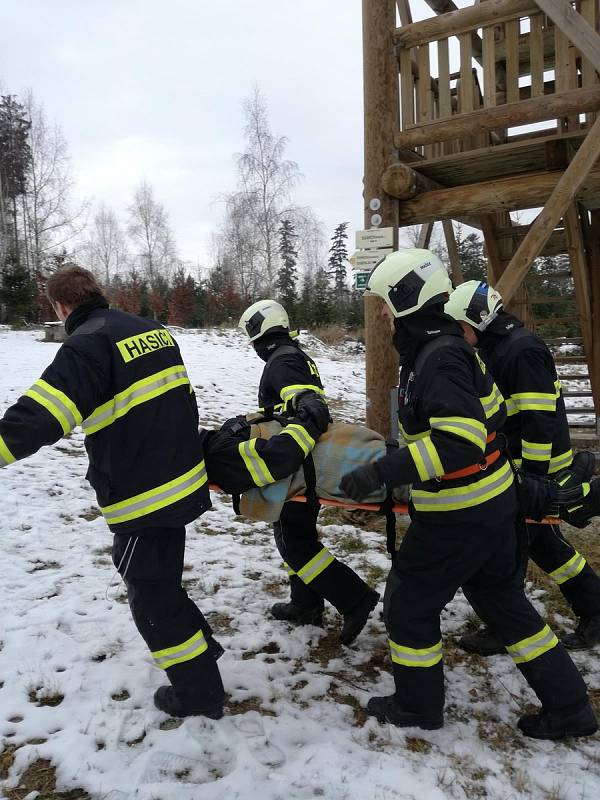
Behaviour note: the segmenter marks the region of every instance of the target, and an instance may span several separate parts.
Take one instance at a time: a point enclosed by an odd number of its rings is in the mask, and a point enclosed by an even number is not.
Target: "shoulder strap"
[[[493,359],[494,363],[496,363],[504,358],[507,353],[514,343],[519,340],[533,335],[526,327],[518,327],[509,333],[492,351]]]
[[[454,346],[458,346],[462,349],[466,349],[471,350],[470,346],[465,340],[453,335],[442,335],[430,341],[421,348],[416,358],[414,368],[414,372],[418,374],[422,369],[429,356],[438,350],[444,347]]]

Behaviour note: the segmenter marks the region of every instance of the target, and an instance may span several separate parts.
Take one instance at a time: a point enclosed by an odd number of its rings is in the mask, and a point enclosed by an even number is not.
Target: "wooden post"
[[[590,130],[580,148],[561,178],[514,255],[496,287],[506,301],[510,300],[522,282],[530,268],[533,261],[541,251],[559,221],[567,210],[600,154],[600,118],[598,118]]]
[[[583,16],[573,9],[568,0],[535,0],[536,4],[543,10],[556,26],[581,52],[592,64],[600,73],[600,36]]]
[[[590,381],[595,404],[597,412],[600,413],[600,210],[590,211],[591,223],[589,231],[590,239],[590,271],[591,307],[592,351],[588,358]]]
[[[362,0],[363,32],[364,127],[364,192],[365,228],[371,227],[372,211],[368,203],[377,197],[381,204],[377,212],[382,218],[381,226],[394,228],[397,242],[398,214],[398,201],[384,192],[381,184],[383,173],[395,157],[394,134],[399,125],[398,65],[395,56],[393,36],[395,25],[396,0]],[[398,378],[398,359],[392,344],[388,322],[381,317],[382,302],[379,298],[366,296],[365,305],[367,425],[386,437],[390,434],[391,413],[390,408],[390,393]]]
[[[567,240],[567,246],[574,283],[576,303],[580,320],[584,349],[589,365],[590,377],[592,373],[592,363],[593,351],[589,272],[581,225],[576,204],[572,202],[564,216],[565,233]]]
[[[442,225],[446,243],[451,268],[452,282],[455,287],[461,284],[464,280],[462,273],[459,254],[453,227],[452,220],[443,220]]]

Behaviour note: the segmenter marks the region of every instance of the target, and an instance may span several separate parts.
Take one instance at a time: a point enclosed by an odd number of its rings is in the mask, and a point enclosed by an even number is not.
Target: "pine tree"
[[[461,226],[457,226],[456,234],[457,242],[457,246],[462,274],[465,281],[470,280],[474,280],[487,281],[487,271],[486,260],[483,254],[483,242],[475,233],[471,233],[463,238]]]
[[[281,260],[281,266],[278,273],[277,280],[277,286],[279,294],[279,298],[289,314],[293,314],[297,298],[296,289],[297,277],[296,266],[298,254],[295,248],[295,241],[297,237],[294,226],[290,220],[286,219],[282,221],[279,231],[280,240],[279,247],[279,252]]]
[[[348,294],[346,263],[348,257],[347,246],[347,232],[348,222],[338,224],[331,240],[332,243],[329,251],[328,270],[330,276],[333,282],[333,297],[335,304],[333,311],[333,316],[339,321],[344,320]]]
[[[196,312],[196,286],[193,278],[185,273],[184,267],[179,267],[175,272],[173,277],[168,307],[169,311],[168,318],[168,324],[186,327],[191,326]]]
[[[25,107],[16,101],[15,96],[11,95],[0,96],[0,184],[4,199],[8,201],[12,217],[12,227],[10,248],[13,269],[16,261],[19,265],[22,261],[20,250],[17,202],[19,197],[25,194],[27,187],[27,173],[31,157],[31,149],[29,143],[29,133],[31,124],[28,120]]]
[[[329,278],[327,272],[321,268],[316,272],[313,290],[313,298],[311,312],[311,322],[316,325],[322,325],[330,323],[332,319],[332,310],[330,298],[331,294],[331,290]]]
[[[21,322],[31,320],[36,292],[36,286],[35,282],[28,273],[24,265],[20,264],[15,250],[11,249],[8,253],[0,275],[0,305],[6,305],[6,322]]]

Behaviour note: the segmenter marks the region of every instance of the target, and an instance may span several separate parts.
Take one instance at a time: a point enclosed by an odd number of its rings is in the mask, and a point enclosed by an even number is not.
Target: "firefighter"
[[[70,264],[48,278],[46,294],[69,336],[39,380],[0,418],[0,468],[25,457],[69,434],[78,424],[83,428],[89,461],[87,477],[95,491],[100,509],[113,535],[113,562],[126,583],[132,618],[150,650],[156,666],[164,670],[171,685],[161,686],[153,696],[156,707],[172,716],[202,715],[217,719],[223,714],[224,689],[216,660],[224,651],[213,638],[209,623],[181,586],[185,541],[185,526],[206,511],[211,505],[198,425],[198,413],[195,396],[177,344],[170,333],[156,322],[111,309],[91,272]]]
[[[544,342],[526,329],[521,321],[503,310],[502,296],[486,283],[472,280],[459,285],[450,297],[445,311],[459,321],[467,341],[474,346],[493,376],[506,401],[508,414],[503,430],[507,438],[509,451],[525,474],[555,476],[574,465],[564,400],[552,355]],[[600,579],[584,557],[564,538],[558,525],[526,523],[529,557],[555,581],[578,619],[578,624],[574,633],[563,636],[562,641],[565,646],[575,650],[586,649],[600,643]],[[486,655],[503,652],[502,644],[493,631],[483,628],[462,638],[461,643],[466,650]],[[590,454],[580,453],[574,458],[585,461]]]
[[[396,692],[391,696],[370,698],[366,709],[379,720],[403,727],[440,728],[443,723],[444,689],[440,613],[461,586],[472,607],[500,634],[508,652],[542,703],[541,713],[522,716],[518,726],[527,736],[550,739],[595,733],[597,725],[582,677],[561,644],[524,595],[517,556],[516,501],[512,470],[499,446],[496,433],[504,424],[506,409],[501,394],[472,347],[465,342],[460,325],[443,311],[451,286],[445,267],[432,252],[420,249],[405,249],[386,256],[370,274],[366,291],[384,298],[387,316],[393,318],[393,340],[400,357],[399,415],[402,435],[409,445],[391,452],[378,461],[350,472],[341,480],[342,491],[359,502],[377,488],[411,484],[411,523],[395,556],[386,587],[384,606]]]
[[[379,599],[378,593],[373,590],[351,569],[336,558],[319,540],[316,525],[319,507],[316,494],[305,504],[286,502],[280,518],[274,525],[275,542],[290,578],[290,601],[275,603],[270,610],[276,619],[296,624],[321,624],[325,598],[342,614],[344,619],[340,637],[342,643],[349,644],[358,636]],[[311,415],[326,425],[330,418],[322,383],[316,364],[298,345],[295,332],[291,332],[287,311],[275,300],[268,299],[255,302],[241,316],[239,326],[249,338],[257,354],[265,363],[259,387],[258,402],[262,412],[282,418],[293,416],[300,420]],[[310,462],[305,467],[306,475]]]

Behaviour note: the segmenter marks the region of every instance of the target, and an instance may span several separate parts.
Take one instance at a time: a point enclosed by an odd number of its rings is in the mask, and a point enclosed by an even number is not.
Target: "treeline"
[[[294,191],[302,178],[297,164],[285,157],[287,138],[272,134],[264,100],[257,89],[245,103],[245,150],[236,156],[237,187],[220,197],[224,217],[212,237],[212,263],[202,265],[181,259],[167,210],[147,180],[135,188],[124,218],[104,203],[92,208],[86,202],[76,207],[72,202],[73,182],[65,139],[59,127],[50,125],[31,95],[22,101],[9,93],[0,97],[0,320],[6,322],[35,322],[53,318],[42,293],[47,276],[63,263],[74,261],[90,268],[106,288],[113,304],[127,311],[150,315],[167,323],[185,325],[215,325],[235,320],[246,306],[258,298],[271,295],[281,299],[298,325],[309,326],[333,322],[351,326],[361,323],[361,301],[348,282],[347,223],[341,223],[328,239],[322,223],[311,209],[294,203]]]
[[[302,178],[298,165],[286,158],[287,138],[272,133],[264,100],[257,88],[244,104],[244,151],[235,156],[237,173],[236,188],[219,197],[223,210],[222,219],[212,236],[212,254],[208,265],[182,260],[167,210],[147,180],[135,187],[125,214],[120,217],[111,206],[73,202],[73,181],[65,137],[30,94],[23,101],[11,94],[0,95],[0,322],[17,323],[42,322],[54,318],[44,296],[45,279],[63,263],[74,261],[91,269],[105,287],[111,303],[124,310],[180,326],[208,326],[233,323],[249,304],[262,297],[275,296],[286,306],[295,326],[312,327],[333,323],[351,328],[362,325],[362,298],[349,284],[348,249],[348,222],[341,222],[329,235],[313,210],[295,203],[295,192]],[[562,256],[537,260],[533,273],[541,275],[531,292],[566,299],[534,307],[539,316],[564,318],[572,313],[571,285],[554,279],[553,273],[568,268]],[[486,260],[478,233],[464,234],[459,225],[455,231],[464,278],[485,279]],[[576,334],[576,319],[569,327],[545,327],[546,335]],[[401,244],[415,246],[419,229],[402,229]],[[444,240],[434,235],[430,247],[446,260]]]

